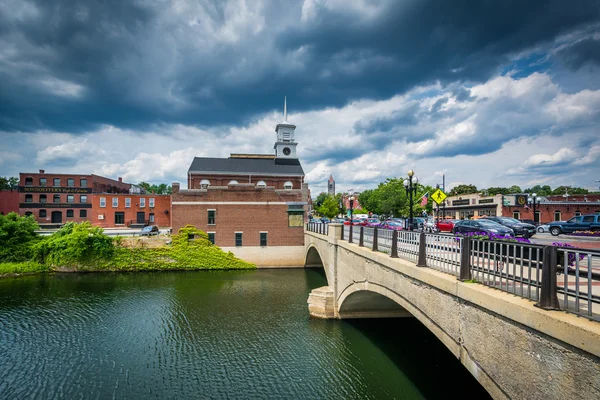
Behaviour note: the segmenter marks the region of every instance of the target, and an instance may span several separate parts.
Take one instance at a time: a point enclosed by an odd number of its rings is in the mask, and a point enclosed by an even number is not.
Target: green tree
[[[157,185],[155,184],[150,184],[146,182],[141,182],[137,185],[143,188],[147,194],[158,194],[162,195],[171,194],[172,192],[172,186],[162,183]]]
[[[317,197],[313,203],[315,209],[317,209],[322,206],[322,205],[325,200],[329,195],[329,194],[325,192],[321,192]]]
[[[458,185],[451,189],[448,195],[451,196],[463,195],[467,194],[478,193],[477,187],[474,185],[461,184],[463,185]]]
[[[0,177],[0,190],[12,190],[17,188],[19,183],[19,179],[16,177]]]
[[[32,252],[31,246],[40,239],[35,231],[40,228],[35,220],[32,216],[20,216],[12,212],[7,215],[0,215],[0,262],[18,262],[31,260]]]
[[[548,185],[540,186],[542,185],[536,185],[531,188],[524,189],[524,193],[535,193],[539,196],[548,196],[552,194],[552,190],[550,186]]]
[[[484,195],[489,196],[493,196],[499,194],[503,194],[505,195],[510,193],[510,192],[509,188],[503,187],[491,187],[481,191]]]
[[[507,194],[512,194],[523,193],[523,192],[519,186],[515,185],[514,185],[509,188],[508,187],[509,193]]]
[[[333,218],[339,214],[340,212],[339,204],[333,196],[327,195],[322,204],[317,210],[319,214],[328,218]]]

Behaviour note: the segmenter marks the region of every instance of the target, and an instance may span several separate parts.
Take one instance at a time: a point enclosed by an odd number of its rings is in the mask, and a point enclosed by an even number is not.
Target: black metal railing
[[[308,222],[306,225],[306,230],[310,232],[316,233],[324,235],[328,235],[329,233],[329,224],[325,223],[317,222]]]
[[[587,317],[600,322],[600,251],[540,245],[516,242],[489,241],[449,235],[345,225],[342,229],[342,240],[388,254],[394,258],[400,257],[415,262],[418,267],[427,267],[451,274],[464,281],[472,281],[534,301],[538,307],[550,310],[563,310]]]

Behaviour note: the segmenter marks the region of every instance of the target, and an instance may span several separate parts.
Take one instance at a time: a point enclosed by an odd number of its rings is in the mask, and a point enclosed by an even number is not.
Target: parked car
[[[549,232],[550,227],[549,226],[548,224],[542,224],[537,227],[537,232],[540,233]]]
[[[403,230],[404,228],[404,224],[402,223],[391,220],[387,220],[380,224],[379,228],[394,230]]]
[[[423,229],[427,232],[437,233],[440,230],[438,230],[436,221],[433,219],[427,219],[424,224]]]
[[[535,220],[527,219],[520,219],[519,221],[523,223],[525,223],[533,225],[537,225],[539,224],[534,221]]]
[[[557,236],[560,234],[565,234],[572,233],[576,231],[596,231],[600,230],[600,214],[590,214],[586,215],[582,215],[574,217],[566,221],[551,222],[549,225],[549,231],[553,236]]]
[[[536,230],[535,225],[523,223],[516,219],[508,217],[492,216],[487,216],[484,220],[490,220],[496,222],[509,228],[514,231],[515,236],[524,236],[526,235],[530,237],[536,234]]]
[[[455,221],[450,219],[447,219],[443,220],[439,220],[436,222],[436,226],[439,232],[452,232],[452,230],[455,224]]]
[[[498,235],[503,236],[514,236],[514,232],[512,229],[493,221],[485,219],[479,219],[477,220],[464,220],[459,222],[455,224],[453,229],[453,233],[485,232],[485,233]]]
[[[331,221],[326,217],[322,217],[320,221],[322,223],[328,223]]]
[[[146,226],[139,232],[139,236],[146,236],[159,235],[160,232],[158,227],[156,226]]]
[[[378,227],[381,223],[382,222],[378,219],[374,218],[369,218],[365,220],[364,220],[361,225],[363,226],[370,227]]]
[[[348,219],[344,221],[344,225],[348,225],[353,224],[351,225],[357,226],[361,224],[362,222],[362,220],[360,219],[354,219],[350,220]]]

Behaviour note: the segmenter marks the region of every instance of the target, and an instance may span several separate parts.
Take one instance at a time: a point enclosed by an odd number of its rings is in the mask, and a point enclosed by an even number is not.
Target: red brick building
[[[19,213],[19,192],[16,190],[0,190],[0,215],[6,215],[12,212]]]
[[[189,223],[208,233],[211,241],[242,258],[263,266],[304,265],[304,229],[308,208],[308,186],[304,181],[304,171],[296,155],[295,126],[287,122],[287,114],[284,105],[284,121],[276,126],[277,140],[274,146],[275,155],[233,154],[228,158],[194,158],[188,171],[188,190],[181,190],[179,183],[173,183],[172,206],[173,213],[172,220],[173,232]]]
[[[139,227],[149,225],[155,225],[163,227],[171,227],[171,195],[137,194],[125,194],[104,193],[91,195],[91,208],[89,219],[94,225],[102,227],[113,227],[128,226]]]

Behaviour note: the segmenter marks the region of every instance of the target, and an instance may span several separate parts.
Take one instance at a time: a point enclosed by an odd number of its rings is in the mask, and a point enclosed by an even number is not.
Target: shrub
[[[35,232],[39,227],[32,216],[20,216],[13,212],[6,215],[0,215],[0,262],[21,262],[30,260],[32,255],[32,250],[31,246],[40,239],[39,235]]]

